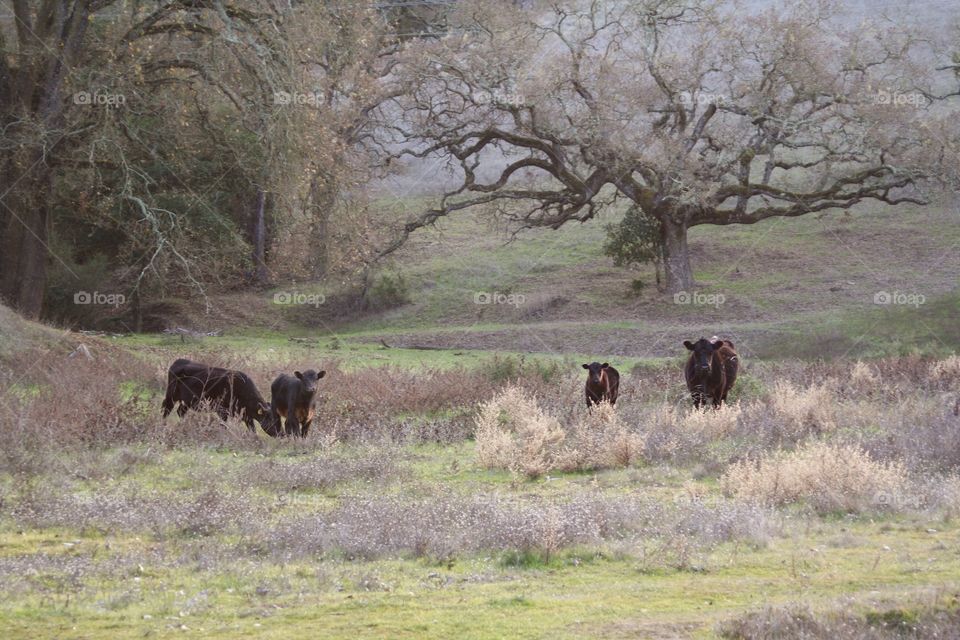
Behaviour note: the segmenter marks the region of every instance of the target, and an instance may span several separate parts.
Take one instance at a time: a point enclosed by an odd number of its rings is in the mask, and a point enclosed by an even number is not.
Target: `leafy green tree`
[[[644,213],[641,207],[632,204],[627,210],[620,223],[606,225],[607,237],[603,249],[605,254],[613,259],[615,265],[619,267],[636,268],[646,264],[654,265],[657,288],[662,288],[661,273],[664,255],[663,250],[662,227],[658,220]]]

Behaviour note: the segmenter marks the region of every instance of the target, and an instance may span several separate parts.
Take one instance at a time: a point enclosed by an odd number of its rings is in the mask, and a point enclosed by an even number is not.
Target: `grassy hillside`
[[[552,230],[527,231],[512,237],[480,215],[462,214],[416,234],[387,270],[403,279],[408,302],[390,311],[338,318],[335,290],[320,284],[286,283],[266,293],[214,299],[215,316],[193,315],[199,326],[225,328],[230,334],[263,337],[293,335],[365,349],[360,344],[439,348],[460,351],[603,355],[634,359],[673,357],[684,338],[717,334],[733,338],[742,352],[753,357],[833,358],[855,354],[860,357],[917,353],[949,354],[960,346],[957,324],[952,320],[960,310],[960,262],[957,258],[960,236],[956,207],[940,204],[926,207],[866,205],[855,210],[730,227],[703,226],[691,230],[690,243],[699,303],[682,304],[656,291],[652,269],[633,272],[615,267],[602,253],[605,225],[616,221],[618,215]],[[275,292],[325,293],[330,306],[283,306],[272,303]],[[425,202],[413,199],[405,202],[384,201],[384,208],[414,210]],[[447,360],[450,354],[420,352],[419,358]],[[646,283],[638,296],[629,286],[635,278]],[[478,299],[499,294],[500,303],[478,304]],[[877,304],[885,295],[891,304]]]

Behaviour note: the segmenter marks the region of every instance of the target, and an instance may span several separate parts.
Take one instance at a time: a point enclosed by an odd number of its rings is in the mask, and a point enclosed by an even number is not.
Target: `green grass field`
[[[131,637],[181,635],[192,637],[285,637],[318,633],[324,637],[524,637],[713,637],[717,623],[757,606],[803,600],[828,609],[842,598],[853,607],[871,611],[871,603],[909,600],[934,585],[956,590],[960,566],[960,529],[955,522],[893,517],[833,517],[811,521],[798,512],[782,514],[781,530],[769,543],[729,542],[685,551],[682,540],[656,539],[546,552],[490,552],[449,558],[417,557],[412,552],[368,560],[336,555],[288,559],[248,549],[229,531],[201,534],[193,532],[133,533],[100,529],[45,528],[27,531],[6,526],[0,535],[0,566],[22,568],[5,585],[6,597],[0,608],[5,637]],[[493,492],[521,501],[558,501],[580,492],[682,496],[687,469],[640,468],[516,483],[504,474],[476,470],[471,447],[410,446],[398,450],[398,477],[379,491],[417,494],[417,486],[443,486],[443,491],[476,496]],[[123,477],[76,483],[71,490],[82,493],[115,484],[134,495],[190,490],[199,475],[223,474],[263,456],[204,451],[199,453],[171,452],[128,470]],[[284,496],[286,510],[330,509],[342,495],[364,490],[349,479],[334,489],[295,491]],[[302,459],[304,453],[276,452],[274,457]],[[715,487],[702,500],[718,498]],[[277,497],[261,491],[264,502]],[[347,447],[338,456],[356,455]]]
[[[820,616],[841,610],[886,634],[883,620],[918,617],[930,609],[955,614],[960,586],[960,516],[948,490],[957,471],[952,403],[960,389],[948,357],[960,343],[956,213],[942,208],[855,211],[744,227],[694,229],[690,237],[698,290],[726,297],[716,308],[678,304],[652,287],[652,272],[631,273],[615,268],[600,254],[605,220],[520,236],[511,243],[476,219],[456,218],[416,237],[390,267],[406,281],[408,303],[383,313],[334,322],[312,307],[287,308],[271,303],[275,291],[222,302],[245,313],[195,318],[197,328],[223,328],[224,337],[186,338],[157,335],[91,338],[32,325],[0,307],[0,356],[4,364],[0,408],[0,624],[4,638],[250,637],[411,638],[718,638],[724,624],[767,606],[802,603]],[[477,406],[519,377],[572,440],[583,414],[580,362],[609,359],[625,375],[618,418],[646,444],[629,462],[529,476],[481,462],[473,430]],[[328,369],[318,423],[306,442],[278,442],[203,414],[158,421],[167,363],[182,356],[244,368],[264,391],[277,372],[314,366]],[[902,494],[919,503],[880,507],[866,494],[851,509],[816,509],[820,494],[783,504],[753,506],[723,491],[723,477],[736,461],[822,442],[862,447],[883,464],[905,464]],[[715,333],[734,339],[745,367],[733,396],[743,410],[727,422],[690,412],[680,371],[684,339]],[[524,295],[522,305],[474,304],[477,292]],[[876,293],[922,294],[923,304],[874,304]],[[65,358],[78,342],[89,343],[95,361]],[[628,293],[631,278],[649,283],[640,297]],[[336,293],[316,283],[298,291]]]

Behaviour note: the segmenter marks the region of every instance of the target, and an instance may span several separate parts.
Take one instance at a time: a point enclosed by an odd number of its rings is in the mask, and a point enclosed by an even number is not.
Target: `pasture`
[[[290,310],[263,305],[261,322],[288,322],[283,331],[231,325],[222,337],[84,336],[28,323],[3,309],[4,384],[0,468],[0,617],[5,637],[417,637],[571,637],[712,638],[823,637],[952,637],[957,633],[960,562],[960,419],[952,413],[960,387],[960,360],[938,338],[865,341],[845,318],[858,317],[879,336],[890,335],[912,309],[876,309],[860,300],[874,284],[829,312],[819,300],[820,283],[837,264],[822,263],[795,279],[796,314],[771,324],[757,311],[740,314],[750,293],[730,287],[727,308],[677,317],[671,303],[636,301],[651,312],[643,322],[617,317],[592,325],[587,316],[473,325],[457,318],[465,308],[432,298],[468,294],[414,283],[412,306],[451,310],[449,316],[412,323],[417,311],[403,306],[378,320],[324,330],[297,323]],[[308,439],[273,439],[209,412],[159,419],[167,365],[181,356],[246,371],[265,394],[274,376],[316,363],[329,371],[319,386],[318,414]],[[744,366],[725,409],[694,411],[682,378],[685,340],[714,319],[736,340]],[[588,413],[583,403],[584,361],[607,359],[621,372],[619,403]],[[564,349],[503,350],[512,335],[531,333],[558,341],[586,326]],[[795,359],[821,347],[826,315],[838,319],[830,339],[863,346],[861,351]],[[867,251],[889,220],[863,217],[863,239],[845,238],[854,251]],[[554,268],[570,274],[608,267],[584,265],[574,251],[557,251]],[[945,299],[918,312],[925,323],[955,317],[956,305]],[[804,251],[829,254],[833,235],[810,231]],[[503,246],[504,265],[524,264],[529,245]],[[465,272],[486,258],[483,245],[457,257]],[[791,344],[782,357],[763,357],[772,337]],[[634,339],[673,324],[668,343]],[[80,341],[88,344],[94,359],[65,357]],[[505,276],[532,287],[528,269],[512,269]],[[949,290],[949,276],[925,281],[930,291]],[[538,280],[543,295],[561,294]],[[724,237],[710,247],[723,252]]]
[[[805,640],[958,640],[960,632],[960,28],[954,0],[215,0],[0,0],[0,640],[163,638]]]

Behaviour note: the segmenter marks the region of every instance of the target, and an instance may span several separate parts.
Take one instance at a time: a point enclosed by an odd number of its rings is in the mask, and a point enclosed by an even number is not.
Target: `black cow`
[[[608,401],[611,405],[615,405],[618,395],[619,381],[620,377],[618,371],[607,363],[602,364],[595,362],[588,364],[582,364],[583,368],[589,371],[585,387],[586,404],[588,408],[603,401]]]
[[[210,366],[185,359],[178,359],[170,367],[168,373],[168,385],[162,407],[163,419],[168,416],[176,404],[180,403],[177,413],[181,418],[190,409],[198,410],[205,401],[225,420],[230,416],[239,416],[251,431],[255,431],[254,419],[259,421],[265,430],[269,430],[269,406],[260,394],[252,380],[243,372]]]
[[[271,400],[272,432],[268,431],[269,435],[278,436],[292,435],[306,437],[315,413],[314,403],[317,391],[319,379],[324,377],[326,372],[322,370],[318,372],[312,369],[304,372],[295,371],[293,376],[282,374],[275,379],[271,387],[272,398]],[[280,422],[282,417],[286,423]]]
[[[714,408],[718,408],[726,401],[728,392],[732,388],[738,373],[739,359],[732,342],[714,337],[710,340],[701,337],[696,343],[686,340],[683,344],[691,353],[686,364],[684,373],[688,388],[691,393],[695,407],[699,408],[706,404],[708,397],[712,402]]]

